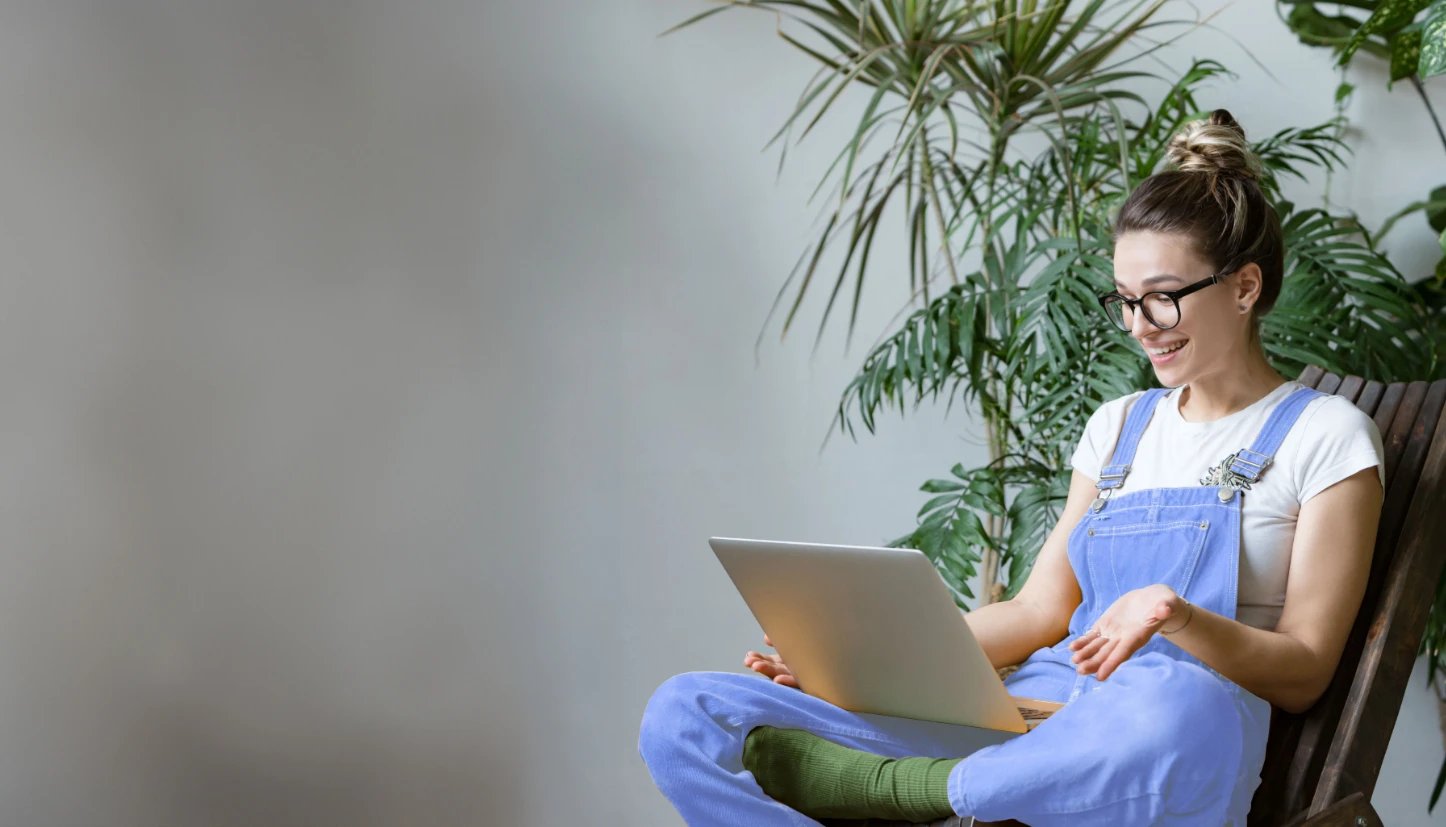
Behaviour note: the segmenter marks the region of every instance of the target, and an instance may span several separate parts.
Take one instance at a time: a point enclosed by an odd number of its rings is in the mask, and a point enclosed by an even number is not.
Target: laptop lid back
[[[713,537],[709,543],[762,628],[805,691],[847,710],[968,725],[1010,732],[1026,732],[1025,722],[972,633],[942,579],[924,554],[915,550],[786,542]]]

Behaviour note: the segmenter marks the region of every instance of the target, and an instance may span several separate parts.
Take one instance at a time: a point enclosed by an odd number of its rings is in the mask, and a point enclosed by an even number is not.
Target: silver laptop
[[[1014,733],[1026,732],[1063,705],[1054,702],[1013,697],[1008,693],[932,563],[918,550],[817,544],[714,537],[708,541],[739,592],[804,691],[847,710],[963,725]]]

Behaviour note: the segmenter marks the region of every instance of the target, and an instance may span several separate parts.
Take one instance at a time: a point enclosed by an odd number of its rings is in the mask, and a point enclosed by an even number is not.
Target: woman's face
[[[1142,312],[1126,313],[1125,319],[1131,326],[1130,333],[1150,361],[1162,386],[1173,387],[1198,382],[1201,378],[1226,373],[1248,357],[1252,324],[1250,310],[1259,294],[1260,270],[1252,263],[1210,285],[1178,299],[1178,323],[1166,330],[1151,323]],[[1147,232],[1130,232],[1117,239],[1114,252],[1115,290],[1127,299],[1138,299],[1150,291],[1174,291],[1208,278],[1215,273],[1210,263],[1197,255],[1188,236]],[[1156,312],[1157,321],[1168,323],[1161,312]]]

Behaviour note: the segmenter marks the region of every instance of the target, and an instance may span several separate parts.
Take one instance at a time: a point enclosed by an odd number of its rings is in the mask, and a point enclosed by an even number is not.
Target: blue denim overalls
[[[1270,716],[1269,704],[1219,675],[1158,634],[1103,681],[1076,673],[1068,644],[1087,631],[1124,592],[1164,582],[1197,607],[1234,619],[1238,584],[1242,490],[1258,481],[1300,413],[1319,391],[1299,389],[1276,406],[1253,445],[1235,454],[1215,485],[1141,490],[1113,497],[1127,476],[1138,442],[1165,390],[1146,391],[1131,408],[1110,461],[1100,474],[1099,497],[1069,536],[1068,555],[1084,595],[1063,641],[1035,652],[1005,683],[1013,695],[1065,702],[1065,707],[1024,737],[967,727],[846,711],[800,691],[746,674],[696,671],[669,678],[654,693],[643,716],[639,749],[656,783],[690,825],[817,825],[815,821],[768,797],[741,764],[743,739],[757,725],[804,729],[841,744],[887,756],[965,757],[949,776],[949,798],[956,812],[989,821],[1016,819],[1034,827],[1108,825],[1243,826],[1263,761]]]

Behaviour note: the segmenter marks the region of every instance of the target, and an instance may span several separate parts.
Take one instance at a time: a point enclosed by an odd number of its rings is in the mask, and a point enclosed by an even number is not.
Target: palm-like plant
[[[857,126],[818,186],[834,180],[836,199],[822,233],[808,247],[775,298],[785,336],[818,275],[824,250],[841,240],[846,246],[818,326],[821,334],[847,284],[852,283],[849,334],[854,330],[874,237],[889,204],[902,197],[908,232],[908,275],[918,309],[869,353],[840,400],[836,425],[853,435],[855,417],[872,432],[879,410],[946,396],[969,404],[982,416],[990,460],[978,469],[955,465],[949,477],[927,481],[917,526],[894,543],[922,549],[935,562],[962,607],[975,598],[969,583],[979,576],[988,602],[1014,592],[1023,581],[1067,491],[1068,451],[1098,403],[1148,384],[1148,366],[1100,319],[1094,297],[1111,283],[1109,214],[1134,184],[1157,169],[1169,137],[1198,114],[1197,89],[1226,70],[1214,61],[1197,61],[1176,78],[1138,68],[1199,21],[1156,20],[1165,0],[990,0],[733,0],[681,22],[671,32],[733,7],[769,10],[809,32],[808,42],[779,25],[779,36],[822,64],[774,142],[802,123],[801,140],[846,92],[857,87],[869,95]],[[1388,380],[1421,374],[1430,360],[1418,308],[1407,300],[1399,274],[1370,245],[1353,219],[1280,204],[1290,257],[1284,291],[1262,334],[1269,356],[1289,375],[1309,362]],[[1278,199],[1280,178],[1341,164],[1342,144],[1330,124],[1282,132],[1254,145],[1266,168],[1265,186]],[[1136,90],[1153,82],[1166,87],[1152,105]],[[1155,29],[1177,33],[1156,41]]]
[[[980,300],[967,283],[930,302],[870,353],[839,404],[838,423],[849,430],[855,417],[871,430],[878,410],[948,393],[971,401],[979,398],[979,386],[1003,389],[987,402],[1008,447],[978,469],[954,468],[949,479],[929,480],[923,490],[934,495],[921,509],[919,525],[894,543],[925,549],[964,599],[972,597],[967,585],[988,550],[1002,563],[996,589],[986,600],[1013,593],[1022,584],[1068,490],[1069,453],[1091,411],[1103,401],[1149,384],[1150,371],[1128,339],[1097,319],[1096,295],[1109,289],[1111,278],[1108,207],[1122,201],[1127,189],[1115,166],[1097,160],[1090,185],[1098,200],[1085,204],[1077,236],[1047,220],[1041,205],[1057,173],[1056,158],[1048,151],[1037,162],[1012,169],[1014,175],[1032,183],[1020,188],[1022,202],[1032,204],[1034,223],[1003,246],[1008,259],[1028,275],[1013,296],[999,336],[980,335]],[[1405,298],[1399,276],[1381,256],[1359,241],[1359,227],[1320,210],[1300,210],[1281,202],[1288,275],[1276,311],[1265,318],[1263,341],[1273,363],[1292,376],[1309,362],[1375,376],[1409,376],[1430,359],[1424,337],[1398,327],[1399,320],[1418,320],[1420,314]],[[1309,130],[1288,130],[1254,146],[1270,172],[1264,185],[1279,199],[1277,175],[1305,159],[1324,166],[1340,162],[1332,132],[1327,126]],[[1171,93],[1172,103],[1127,132],[1126,143],[1147,170],[1156,149],[1194,113],[1191,84],[1220,70],[1216,65],[1200,62]],[[1115,135],[1082,136],[1075,146],[1076,172],[1086,170],[1085,158],[1114,150]],[[988,518],[1005,527],[1002,534],[991,533]]]

